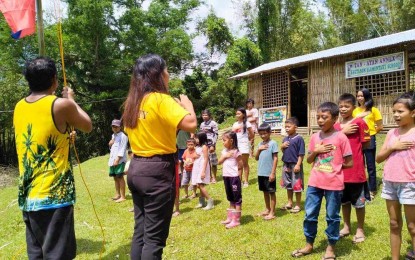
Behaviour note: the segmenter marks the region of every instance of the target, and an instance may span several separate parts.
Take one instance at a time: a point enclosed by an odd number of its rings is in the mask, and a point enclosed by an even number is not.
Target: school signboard
[[[346,74],[346,78],[352,78],[365,76],[385,73],[403,70],[405,70],[405,65],[404,52],[397,53],[363,59],[346,62],[346,68],[345,72]]]
[[[280,106],[276,107],[259,109],[259,124],[266,123],[270,125],[272,130],[280,129],[281,130],[281,134],[285,134],[284,122],[285,122],[287,114],[287,107],[285,106]]]
[[[369,58],[365,59],[350,61],[346,62],[346,77],[347,79],[360,77],[379,74],[391,72],[395,71],[404,70],[405,68],[405,60],[403,51],[402,52],[394,53],[386,55]]]

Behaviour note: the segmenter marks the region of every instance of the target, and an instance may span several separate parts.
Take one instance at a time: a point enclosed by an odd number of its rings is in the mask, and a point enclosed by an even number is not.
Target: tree
[[[229,47],[233,42],[233,37],[228,27],[224,18],[217,17],[215,13],[211,10],[207,18],[200,22],[197,27],[198,31],[207,37],[208,41],[206,45],[207,48],[212,55],[215,52],[222,53],[226,53]]]
[[[246,82],[230,80],[228,78],[234,75],[256,67],[262,63],[260,51],[257,45],[245,37],[236,40],[232,46],[229,49],[225,63],[218,71],[218,80],[213,82],[208,80],[209,88],[202,95],[203,103],[208,104],[215,118],[218,122],[222,122],[226,118],[233,115],[235,113],[235,109],[244,105],[244,101],[246,98]]]

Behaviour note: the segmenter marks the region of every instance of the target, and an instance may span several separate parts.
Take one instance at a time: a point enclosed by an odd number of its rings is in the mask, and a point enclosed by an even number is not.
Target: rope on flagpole
[[[75,138],[71,138],[72,147],[76,157],[81,178],[86,189],[92,205],[94,213],[99,224],[101,230],[102,236],[102,247],[100,251],[100,259],[102,259],[102,255],[105,250],[105,235],[103,226],[97,213],[95,205],[91,194],[82,172],[80,159],[79,158],[75,143]],[[66,73],[64,59],[64,54],[63,37],[62,28],[61,15],[59,5],[59,0],[55,0],[55,12],[57,12],[57,17],[58,21],[57,23],[58,37],[60,56],[61,57],[62,71],[64,83],[64,87],[67,87]],[[71,133],[74,132],[74,128],[71,126]],[[58,3],[56,7],[56,2]]]

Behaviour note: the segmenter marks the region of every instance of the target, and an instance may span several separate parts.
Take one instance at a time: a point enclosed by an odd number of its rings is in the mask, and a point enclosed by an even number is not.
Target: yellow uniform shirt
[[[69,161],[69,133],[63,134],[59,132],[55,125],[52,112],[53,105],[57,97],[53,95],[49,95],[31,103],[23,99],[18,102],[14,111],[14,126],[20,176],[19,179],[19,188],[18,199],[19,207],[24,211],[34,211],[64,207],[75,203],[75,191],[73,174],[71,165]]]
[[[373,107],[372,108],[371,113],[370,113],[362,119],[367,123],[369,130],[371,136],[377,134],[376,127],[376,121],[382,120],[382,116],[380,112],[377,108]],[[365,109],[358,107],[356,107],[353,111],[353,117],[357,117],[357,115],[366,111]]]
[[[176,135],[177,127],[185,115],[189,114],[189,112],[179,105],[170,95],[159,93],[151,93],[145,96],[141,104],[137,126],[133,129],[125,127],[125,131],[128,136],[132,151],[136,156],[149,157],[156,155],[176,153]]]

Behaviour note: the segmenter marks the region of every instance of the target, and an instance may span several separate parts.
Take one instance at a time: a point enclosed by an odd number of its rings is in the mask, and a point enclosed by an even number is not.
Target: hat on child
[[[112,121],[111,127],[112,126],[116,126],[120,127],[121,125],[121,120],[115,119],[113,120]]]

